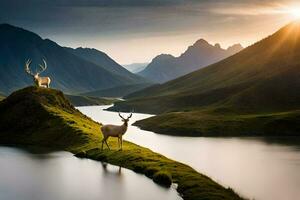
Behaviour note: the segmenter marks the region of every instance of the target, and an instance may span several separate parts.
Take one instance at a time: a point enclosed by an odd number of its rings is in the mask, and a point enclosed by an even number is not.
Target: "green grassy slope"
[[[117,99],[109,98],[105,98],[93,97],[78,95],[65,95],[68,100],[73,104],[71,105],[78,106],[83,106],[100,105],[108,105],[112,104],[117,101]]]
[[[146,88],[152,85],[154,85],[150,83],[144,83],[140,84],[136,84],[119,86],[107,89],[93,91],[82,94],[83,95],[94,97],[124,97],[124,96],[129,94]]]
[[[0,140],[2,144],[8,143],[14,143],[28,145],[37,145],[62,149],[63,148],[72,149],[81,148],[89,142],[100,138],[96,131],[99,129],[99,125],[88,118],[75,109],[64,96],[62,92],[50,89],[31,87],[29,87],[13,93],[7,98],[0,102]]]
[[[113,139],[108,140],[112,150],[106,149],[102,151],[99,149],[102,136],[100,132],[100,125],[81,113],[72,106],[64,96],[62,92],[51,89],[29,87],[15,92],[4,100],[0,102],[0,143],[21,146],[32,145],[42,147],[48,147],[52,149],[72,151],[79,157],[85,157],[106,162],[124,167],[146,175],[158,183],[164,185],[169,186],[171,182],[178,184],[178,192],[187,200],[210,199],[221,200],[235,200],[242,199],[230,189],[226,189],[215,182],[186,165],[169,159],[146,148],[125,141],[123,145],[123,151],[117,150],[117,140]]]
[[[247,114],[243,115],[233,114],[221,114],[204,111],[176,112],[167,113],[136,122],[135,125],[143,129],[153,131],[159,133],[172,135],[191,136],[299,136],[300,132],[300,110],[294,110],[296,111],[258,114]]]
[[[220,62],[162,85],[155,86],[132,94],[126,97],[128,101],[122,102],[117,102],[112,110],[133,110],[140,112],[159,114],[165,113],[160,117],[156,117],[137,123],[140,127],[158,131],[163,130],[168,133],[177,134],[184,134],[184,131],[189,132],[194,128],[196,129],[204,126],[201,121],[191,119],[192,122],[184,120],[186,115],[193,116],[189,118],[198,119],[197,116],[207,116],[206,122],[217,114],[219,119],[219,124],[227,122],[226,117],[234,116],[234,118],[243,119],[249,115],[263,115],[276,116],[283,112],[297,112],[300,108],[300,22],[294,22],[284,27],[274,34],[247,48],[235,55]],[[254,125],[248,126],[241,122],[239,129],[249,128],[248,132],[258,132]],[[286,132],[294,131],[296,127],[290,126]],[[259,133],[265,133],[265,127],[261,127]],[[208,129],[217,129],[219,126],[212,125]],[[300,118],[296,116],[294,125],[298,123]],[[151,128],[149,124],[156,124],[160,125]],[[174,133],[180,129],[182,133]],[[178,112],[187,112],[184,114],[178,114]],[[177,124],[181,124],[181,128],[179,129]],[[245,130],[239,134],[245,134]],[[237,125],[230,128],[237,128]],[[186,122],[182,125],[182,120]],[[162,126],[161,119],[164,122]]]

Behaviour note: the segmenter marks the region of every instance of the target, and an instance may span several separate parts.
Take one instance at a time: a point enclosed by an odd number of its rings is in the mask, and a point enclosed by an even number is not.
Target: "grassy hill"
[[[184,199],[189,200],[205,199],[226,200],[238,200],[242,199],[230,188],[226,189],[206,176],[199,173],[190,167],[181,163],[171,160],[146,148],[125,141],[123,144],[123,151],[117,150],[117,140],[113,139],[108,140],[112,150],[99,150],[102,135],[100,129],[101,124],[95,122],[75,109],[60,91],[49,89],[33,87],[29,87],[13,93],[4,100],[0,102],[0,143],[21,146],[28,146],[47,147],[53,149],[70,151],[74,153],[79,157],[84,157],[106,162],[124,167],[146,175],[158,183],[169,187],[172,182],[178,184],[178,191]]]
[[[218,135],[223,133],[223,127],[226,126],[242,135],[245,134],[266,134],[266,130],[267,126],[254,127],[247,116],[264,116],[259,118],[264,121],[267,125],[269,121],[276,122],[274,116],[280,115],[283,121],[288,120],[290,124],[290,113],[292,113],[293,123],[287,126],[284,121],[284,134],[295,134],[299,129],[299,119],[298,110],[300,110],[300,71],[300,22],[293,22],[272,35],[232,56],[222,61],[172,81],[140,91],[127,96],[128,101],[124,102],[118,102],[113,109],[118,110],[127,110],[134,109],[137,111],[159,114],[163,115],[137,123],[141,127],[170,134],[170,133],[184,135],[194,129],[196,135],[200,135],[208,133],[207,128],[214,131],[208,131]],[[231,126],[228,122],[228,116],[232,119],[244,121],[246,119],[247,123],[235,123]],[[217,121],[221,125],[217,126],[213,123],[209,123],[211,119]],[[150,125],[158,124],[160,128],[156,127],[150,127]],[[186,121],[187,116],[192,120]],[[181,124],[179,129],[177,124]],[[289,113],[285,115],[281,113]],[[202,126],[206,126],[205,130]]]
[[[146,88],[152,85],[154,85],[150,83],[141,83],[143,84],[139,84],[127,85],[119,86],[107,89],[93,91],[85,93],[82,94],[82,95],[94,97],[123,97],[129,94]]]
[[[109,98],[104,98],[94,97],[78,95],[65,95],[68,100],[73,104],[71,105],[78,106],[84,106],[101,105],[108,105],[112,104],[117,101],[117,99]]]

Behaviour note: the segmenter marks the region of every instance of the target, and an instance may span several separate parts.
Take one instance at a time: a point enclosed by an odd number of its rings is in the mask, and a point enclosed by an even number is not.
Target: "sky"
[[[74,47],[90,47],[103,51],[121,64],[140,63],[149,62],[156,56],[163,53],[170,54],[177,56],[184,52],[188,47],[201,38],[205,39],[212,44],[219,43],[225,48],[236,43],[240,43],[245,47],[271,34],[294,19],[300,10],[300,0],[171,0],[25,0],[0,0],[0,23],[9,23],[33,31],[44,38],[48,38],[63,46]]]

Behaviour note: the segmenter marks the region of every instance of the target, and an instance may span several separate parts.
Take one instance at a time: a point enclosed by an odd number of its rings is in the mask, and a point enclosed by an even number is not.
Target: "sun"
[[[295,7],[293,8],[291,8],[289,9],[289,13],[296,19],[300,19],[300,7],[296,7],[298,8]]]

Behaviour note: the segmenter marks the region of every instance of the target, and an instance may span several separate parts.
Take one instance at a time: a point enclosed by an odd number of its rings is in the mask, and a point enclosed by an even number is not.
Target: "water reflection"
[[[136,127],[130,126],[123,139],[125,139],[149,148],[168,157],[182,162],[188,164],[197,170],[207,175],[223,185],[231,187],[236,191],[250,199],[254,198],[260,200],[289,200],[300,199],[300,138],[295,137],[269,138],[260,138],[256,137],[250,138],[208,138],[200,137],[196,138],[188,137],[180,137],[161,135],[146,131],[141,130]],[[107,108],[105,105],[98,107],[81,107],[78,109],[98,122],[118,124],[121,123],[117,113],[102,111],[100,110]],[[146,114],[134,114],[131,122],[151,116]]]
[[[155,184],[149,179],[144,176],[140,175],[128,170],[119,167],[101,163],[87,159],[79,159],[66,152],[53,152],[46,155],[42,154],[31,154],[26,151],[9,147],[0,147],[0,200],[59,200],[116,200],[138,200],[167,199],[165,200],[181,199],[173,188],[168,190]],[[143,188],[143,190],[138,190],[138,188]]]
[[[120,178],[121,178],[122,174],[122,168],[120,166],[116,168],[118,168],[118,170],[115,170],[109,169],[109,165],[107,163],[103,162],[101,163],[104,174],[110,176],[110,175],[113,176]]]

